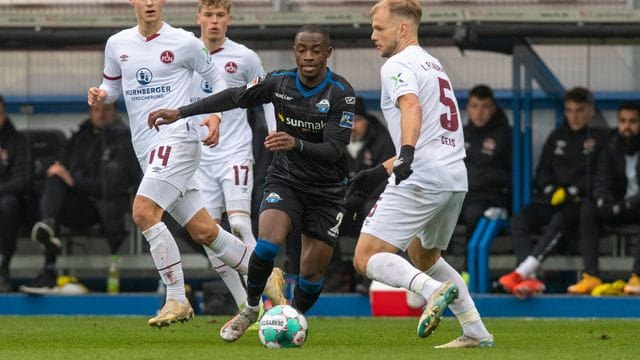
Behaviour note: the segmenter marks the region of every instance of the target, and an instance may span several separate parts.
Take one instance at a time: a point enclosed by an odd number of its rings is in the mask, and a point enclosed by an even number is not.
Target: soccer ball
[[[307,323],[305,317],[294,308],[288,305],[278,305],[265,312],[260,320],[259,327],[259,337],[262,344],[268,348],[284,348],[299,347],[305,343],[307,332]]]

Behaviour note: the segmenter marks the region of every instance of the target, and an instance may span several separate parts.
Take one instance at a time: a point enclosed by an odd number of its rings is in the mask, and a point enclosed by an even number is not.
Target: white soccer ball
[[[291,306],[287,305],[278,305],[265,312],[260,320],[259,335],[260,341],[266,348],[285,348],[298,347],[304,344],[307,336],[307,322],[304,316]]]

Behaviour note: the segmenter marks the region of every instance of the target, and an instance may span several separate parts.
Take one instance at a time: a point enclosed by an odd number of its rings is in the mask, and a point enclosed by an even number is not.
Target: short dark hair
[[[564,96],[564,102],[570,101],[580,103],[587,103],[593,105],[594,101],[591,91],[586,88],[582,87],[574,87],[566,92]]]
[[[617,110],[619,112],[622,110],[627,110],[636,111],[640,113],[640,102],[634,101],[623,101],[619,106]]]
[[[6,103],[4,98],[1,94],[0,97],[0,104],[2,104],[2,105],[5,109],[6,111]]]
[[[494,101],[495,102],[494,94],[492,89],[489,86],[482,84],[478,85],[477,85],[471,89],[469,93],[469,97],[475,97],[479,99],[490,99]]]
[[[309,24],[301,26],[296,33],[297,38],[298,34],[306,32],[307,33],[314,33],[321,34],[326,45],[330,47],[331,45],[331,41],[330,36],[328,31],[325,27],[315,24]]]

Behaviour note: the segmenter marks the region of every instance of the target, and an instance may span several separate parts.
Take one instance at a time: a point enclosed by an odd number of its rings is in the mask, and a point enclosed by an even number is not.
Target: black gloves
[[[397,185],[402,181],[408,178],[412,173],[411,164],[414,158],[414,154],[415,148],[410,145],[403,145],[400,150],[400,153],[397,159],[394,163],[393,172],[395,175],[395,181]]]
[[[362,197],[366,197],[370,194],[388,178],[388,174],[383,164],[381,164],[373,168],[362,170],[355,175],[349,182],[349,185],[346,193],[346,197],[355,196]]]

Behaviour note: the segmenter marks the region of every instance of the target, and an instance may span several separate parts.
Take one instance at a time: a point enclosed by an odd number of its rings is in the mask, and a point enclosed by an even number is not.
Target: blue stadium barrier
[[[479,221],[467,245],[467,270],[469,274],[469,291],[473,293],[478,291],[479,286],[478,269],[477,265],[478,261],[478,252],[480,241],[490,220],[483,216]]]
[[[544,295],[522,301],[508,295],[491,295],[481,294],[474,296],[474,300],[482,317],[540,317],[563,318],[640,318],[640,297],[621,296],[617,297],[601,297],[558,295]],[[21,294],[0,295],[0,315],[53,315],[110,316],[114,315],[145,316],[153,315],[160,305],[160,297],[155,294],[123,294],[119,295],[93,294],[73,296],[32,296]],[[323,294],[308,315],[315,316],[365,317],[371,316],[369,297],[355,294]]]

